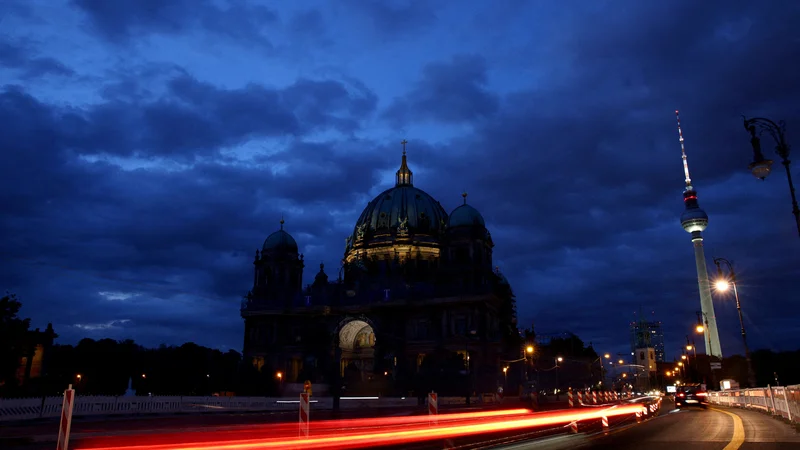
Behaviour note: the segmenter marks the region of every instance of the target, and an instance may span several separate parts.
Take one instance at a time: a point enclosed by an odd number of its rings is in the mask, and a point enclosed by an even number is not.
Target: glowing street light
[[[529,354],[532,354],[534,351],[534,347],[532,345],[528,345],[526,348],[526,352]]]
[[[687,355],[683,354],[682,356],[681,354],[681,359],[684,360],[688,359],[687,358]]]
[[[704,326],[699,324],[696,327],[696,332],[699,334],[703,333],[705,330]]]
[[[618,364],[624,364],[624,361],[621,359],[619,359],[618,362]]]
[[[557,362],[563,362],[563,357],[559,356],[558,358],[557,356]]]
[[[747,342],[742,310],[737,288],[736,275],[733,265],[730,261],[724,258],[713,257],[713,260],[717,268],[717,279],[716,286],[718,292],[723,292],[727,290],[729,285],[732,286],[735,301],[740,323],[741,334],[744,347],[748,371],[748,382],[751,387],[755,387],[756,382],[751,360],[750,351]],[[721,263],[727,265],[729,276],[725,277],[722,271]],[[798,217],[798,230],[800,233],[800,217]],[[719,288],[724,285],[723,289]]]
[[[715,286],[716,290],[720,292],[724,292],[728,290],[729,286],[729,282],[726,280],[722,279],[715,281]]]
[[[609,353],[605,353],[604,356],[606,359],[610,359],[611,355]]]
[[[693,346],[691,345],[687,345],[686,348],[687,351],[689,351],[693,350]]]

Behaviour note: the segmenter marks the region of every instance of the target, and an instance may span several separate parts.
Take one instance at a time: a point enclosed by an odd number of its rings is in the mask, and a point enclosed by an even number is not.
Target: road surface
[[[516,443],[497,448],[508,450],[570,450],[579,449],[604,450],[608,449],[677,450],[800,450],[800,434],[791,426],[760,412],[712,406],[708,410],[694,409],[677,411],[670,408],[672,404],[665,404],[659,416],[640,424],[626,426],[611,431],[607,436],[600,433],[584,435],[564,435],[533,441]]]

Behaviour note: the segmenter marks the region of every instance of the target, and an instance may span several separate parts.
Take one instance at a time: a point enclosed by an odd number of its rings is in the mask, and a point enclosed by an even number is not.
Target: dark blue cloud
[[[0,41],[0,63],[7,68],[18,71],[21,79],[31,79],[49,75],[58,76],[70,76],[74,74],[74,71],[61,62],[54,58],[33,56],[35,52],[32,44],[28,43],[27,45],[19,42],[5,41],[7,42]]]
[[[266,10],[263,2],[210,3],[74,2],[45,11],[8,10],[5,21],[15,33],[0,50],[9,81],[0,94],[0,202],[3,206],[0,281],[3,287],[17,291],[37,325],[52,321],[66,342],[84,336],[132,337],[147,344],[190,340],[237,348],[242,340],[238,303],[251,281],[251,257],[282,215],[309,262],[306,279],[315,275],[317,260],[335,267],[354,222],[369,199],[389,184],[399,159],[399,140],[409,138],[409,161],[418,185],[453,210],[466,188],[469,202],[483,213],[495,241],[495,259],[517,291],[521,324],[535,323],[541,333],[572,330],[601,351],[625,352],[628,324],[639,310],[664,322],[669,354],[676,354],[694,322],[699,303],[691,242],[679,224],[683,180],[674,111],[680,108],[693,179],[711,220],[705,239],[707,255],[734,260],[741,283],[741,297],[753,347],[791,348],[800,329],[787,318],[800,314],[792,295],[800,278],[793,249],[798,244],[784,176],[778,171],[761,184],[746,172],[751,153],[740,113],[788,120],[790,144],[797,137],[797,42],[791,24],[798,20],[798,6],[733,2],[725,9],[689,1],[657,5],[645,3],[611,11],[604,2],[574,10],[555,3],[516,2],[489,9],[473,4],[431,8],[428,2],[353,2],[346,7],[322,2]],[[730,297],[715,296],[725,353],[739,352],[738,320]],[[87,20],[93,27],[81,30],[69,25]],[[33,37],[51,36],[58,24],[59,41]]]
[[[488,90],[487,83],[488,79],[486,61],[479,55],[459,55],[444,63],[432,63],[423,68],[422,77],[407,95],[397,100],[384,112],[384,116],[396,123],[406,123],[430,120],[448,123],[467,123],[490,116],[497,111],[499,102],[496,94]]]
[[[256,43],[266,47],[272,47],[269,41],[262,30],[279,20],[277,14],[265,6],[259,5],[246,5],[235,2],[220,8],[216,2],[205,0],[184,0],[165,2],[157,0],[145,0],[110,2],[99,0],[72,0],[73,4],[87,15],[91,23],[100,35],[111,41],[119,43],[152,33],[176,35],[199,31],[209,33],[236,41],[241,44]]]

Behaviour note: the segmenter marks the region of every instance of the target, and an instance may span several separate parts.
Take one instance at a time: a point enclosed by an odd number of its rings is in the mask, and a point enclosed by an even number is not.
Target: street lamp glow
[[[681,359],[686,360],[687,358],[687,356],[685,355],[681,355]]]
[[[715,286],[716,290],[720,292],[724,292],[728,290],[729,286],[729,284],[727,280],[721,279],[722,280],[718,280],[715,282]]]
[[[621,359],[619,359],[618,362],[618,364],[622,364],[625,362]]]
[[[606,359],[610,359],[610,357],[611,357],[609,353],[605,353],[607,354],[604,354],[604,356]]]
[[[705,329],[703,325],[697,325],[696,328],[696,332],[698,333],[702,333],[706,330]]]
[[[502,370],[504,374],[506,374],[508,370],[508,369],[507,365],[505,368],[504,366]]]
[[[691,345],[687,345],[686,348],[687,351],[689,351],[693,350],[693,346]]]
[[[280,371],[276,373],[276,375],[278,379],[282,379],[283,375]]]
[[[530,354],[532,354],[534,351],[534,347],[532,345],[528,345],[526,349],[526,352]]]
[[[561,356],[557,357],[557,361],[560,362],[564,361],[563,360],[563,357],[559,357]]]
[[[683,366],[683,362],[678,362],[678,366]]]
[[[666,376],[671,376],[671,372],[669,371],[667,371],[665,372]]]
[[[82,376],[81,374],[77,374],[76,377],[78,380],[81,380]]]

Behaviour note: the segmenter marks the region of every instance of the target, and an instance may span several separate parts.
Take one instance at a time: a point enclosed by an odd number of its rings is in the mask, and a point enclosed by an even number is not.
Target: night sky
[[[0,10],[0,289],[17,293],[34,328],[52,322],[63,344],[87,337],[132,338],[145,345],[196,343],[223,349],[241,349],[243,328],[239,301],[252,285],[254,253],[283,217],[306,259],[305,282],[312,281],[321,261],[335,279],[346,239],[367,201],[393,183],[405,138],[416,186],[433,195],[449,212],[461,203],[461,192],[484,215],[495,242],[494,260],[516,290],[520,325],[535,323],[540,334],[573,331],[601,352],[629,352],[628,326],[639,311],[664,323],[669,358],[678,354],[700,304],[690,236],[679,226],[684,183],[674,110],[680,109],[692,177],[711,224],[705,233],[707,257],[722,256],[736,263],[746,324],[753,348],[796,349],[800,330],[800,248],[783,167],[776,162],[773,175],[760,183],[746,169],[753,156],[741,114],[787,120],[789,142],[800,146],[799,5],[793,2],[480,1],[432,2],[367,1],[231,2],[192,0],[2,0]],[[738,321],[732,298],[715,296],[724,354],[742,352]],[[763,137],[765,155],[777,160],[770,137]],[[800,157],[792,169],[800,185]]]

